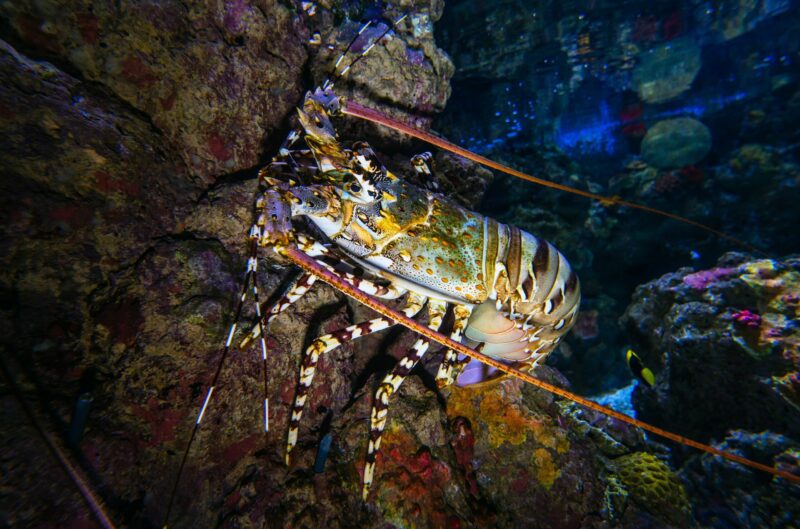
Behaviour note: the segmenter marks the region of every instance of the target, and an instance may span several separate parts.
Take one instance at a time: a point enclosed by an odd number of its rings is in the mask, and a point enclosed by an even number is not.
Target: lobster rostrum
[[[421,336],[379,385],[374,397],[361,497],[367,499],[388,413],[389,400],[435,340],[447,348],[435,378],[440,388],[454,383],[470,358],[575,402],[658,435],[796,482],[794,475],[668,432],[536,379],[529,372],[555,348],[574,323],[580,303],[580,284],[566,258],[548,241],[468,210],[434,190],[436,186],[418,187],[385,168],[367,143],[358,142],[346,149],[340,143],[330,118],[345,114],[386,125],[515,176],[598,200],[605,204],[637,208],[697,226],[752,250],[748,245],[702,224],[615,197],[606,197],[556,184],[512,170],[337,96],[328,82],[306,95],[298,115],[300,127],[291,131],[274,159],[260,171],[254,223],[248,237],[250,252],[245,278],[223,352],[184,452],[167,508],[167,522],[185,463],[235,336],[237,324],[251,284],[258,323],[239,344],[240,349],[259,342],[264,366],[264,429],[269,432],[269,414],[266,331],[269,323],[306,293],[319,278],[378,312],[380,316],[316,338],[304,352],[290,419],[286,451],[287,465],[297,441],[301,417],[320,356],[347,342],[401,323]],[[273,304],[261,306],[257,282],[258,248],[268,248],[303,269]],[[431,177],[429,152],[412,158],[412,165],[423,178]],[[324,243],[295,225],[293,219],[306,218],[328,239]],[[450,307],[455,318],[449,337],[438,332]],[[379,300],[403,300],[397,312]],[[427,307],[427,325],[411,320]],[[374,43],[340,72],[340,76],[371,49]],[[307,148],[293,147],[302,138]],[[366,271],[365,275],[355,273],[357,267]]]
[[[427,303],[430,328],[438,330],[449,304],[453,306],[455,322],[451,338],[459,340],[462,336],[486,355],[527,369],[546,357],[574,323],[580,300],[579,280],[564,256],[547,241],[468,210],[441,195],[406,182],[382,166],[368,145],[361,142],[346,150],[337,141],[329,116],[339,108],[339,100],[330,89],[308,93],[299,114],[305,141],[320,173],[312,176],[325,183],[291,186],[276,177],[285,166],[279,157],[261,173],[267,189],[259,200],[260,216],[255,228],[260,246],[274,246],[296,238],[300,248],[310,256],[335,255],[305,236],[295,235],[288,217],[305,216],[318,227],[346,258],[391,285],[382,292],[373,285],[368,289],[388,299],[407,295],[405,312],[413,316]],[[386,376],[377,390],[372,413],[370,442],[362,494],[366,499],[372,478],[373,468],[387,414],[388,400],[428,349],[428,341],[421,338],[390,374]],[[339,336],[324,337],[315,341],[306,353],[290,427],[287,458],[294,445],[305,396],[319,355],[344,341],[386,328],[391,323],[380,318]],[[453,383],[463,364],[452,350],[447,352],[435,379],[441,387]],[[425,163],[417,158],[415,166]]]

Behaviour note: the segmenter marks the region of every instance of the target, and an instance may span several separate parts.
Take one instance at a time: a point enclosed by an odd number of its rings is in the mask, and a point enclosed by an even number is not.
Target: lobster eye
[[[359,193],[361,190],[361,186],[355,183],[351,184],[350,188],[353,193]]]

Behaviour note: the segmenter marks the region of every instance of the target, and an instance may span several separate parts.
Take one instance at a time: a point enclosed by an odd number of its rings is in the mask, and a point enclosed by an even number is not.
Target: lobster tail
[[[490,291],[490,297],[495,303],[487,302],[480,305],[473,311],[464,333],[469,340],[483,342],[482,353],[503,361],[521,363],[532,366],[549,354],[574,324],[580,302],[580,286],[577,276],[564,256],[551,243],[515,228],[496,223],[491,228],[494,236],[487,237],[485,243],[492,246],[486,253],[496,256],[493,262],[484,264],[494,278]]]

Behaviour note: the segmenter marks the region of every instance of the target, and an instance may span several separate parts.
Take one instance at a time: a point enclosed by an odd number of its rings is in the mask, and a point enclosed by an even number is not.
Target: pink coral
[[[758,328],[761,323],[761,316],[747,309],[735,312],[732,317],[735,322],[742,325],[746,327],[754,328]]]
[[[705,289],[710,285],[721,279],[731,275],[736,272],[737,268],[712,268],[714,269],[700,271],[695,273],[689,274],[683,278],[684,283],[693,288],[698,289]]]

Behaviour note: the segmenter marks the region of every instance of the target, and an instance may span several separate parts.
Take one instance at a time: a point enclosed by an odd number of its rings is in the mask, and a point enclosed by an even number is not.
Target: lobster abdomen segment
[[[493,263],[494,277],[488,297],[495,303],[488,302],[474,311],[465,330],[465,336],[472,340],[484,342],[482,353],[507,361],[536,363],[551,352],[574,323],[580,302],[580,288],[578,278],[566,259],[552,244],[519,229],[498,224],[498,236],[487,238],[487,242],[499,241],[496,250],[489,249],[489,253],[496,253],[497,259]]]

